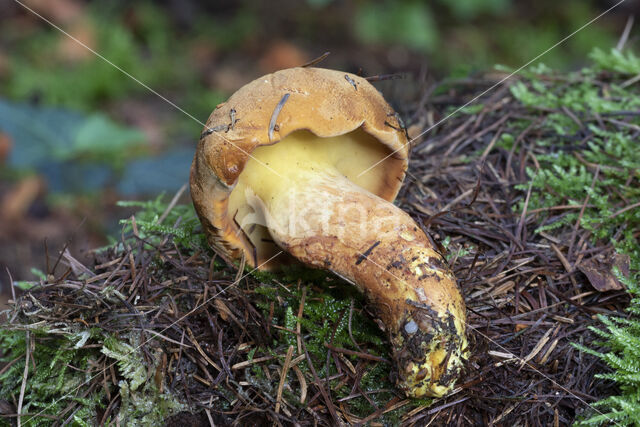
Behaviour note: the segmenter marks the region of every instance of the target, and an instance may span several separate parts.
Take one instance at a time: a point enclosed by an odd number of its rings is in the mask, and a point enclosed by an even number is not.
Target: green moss
[[[543,154],[535,155],[541,168],[527,170],[530,181],[518,186],[523,192],[532,189],[527,209],[544,209],[559,205],[571,205],[577,208],[561,216],[542,220],[537,232],[560,229],[567,233],[578,221],[582,230],[588,230],[593,242],[612,243],[617,253],[629,256],[630,275],[624,278],[617,270],[618,277],[633,297],[626,318],[599,316],[604,329],[590,328],[602,338],[600,351],[577,345],[580,350],[599,357],[612,369],[611,373],[599,374],[595,377],[616,382],[620,388],[620,394],[606,398],[595,404],[595,410],[589,409],[586,417],[581,418],[577,425],[598,425],[611,423],[636,426],[640,415],[640,272],[640,247],[637,232],[640,228],[640,210],[624,208],[640,203],[640,151],[638,147],[637,130],[640,125],[640,116],[625,113],[640,111],[640,89],[638,85],[626,85],[627,80],[640,73],[640,59],[631,52],[605,51],[596,49],[590,57],[596,62],[593,67],[555,79],[545,78],[534,71],[529,71],[524,79],[511,87],[511,93],[518,101],[544,119],[537,132],[543,136],[537,144],[544,147]],[[520,213],[524,208],[524,200],[516,207]],[[509,147],[511,138],[506,138],[504,147]],[[579,213],[588,196],[583,213]],[[569,110],[574,116],[565,113]]]
[[[91,367],[99,357],[99,351],[94,348],[89,349],[81,347],[89,340],[94,341],[95,331],[67,331],[33,328],[28,328],[32,347],[30,352],[33,363],[30,363],[25,390],[22,413],[38,414],[22,417],[22,426],[45,426],[53,424],[54,420],[47,417],[70,416],[72,412],[62,413],[73,401],[81,403],[80,410],[73,418],[77,425],[84,425],[75,419],[85,414],[89,416],[85,419],[95,418],[97,408],[104,406],[104,391],[101,387],[87,396],[81,398],[82,385],[91,379]],[[26,328],[14,329],[6,324],[0,331],[0,347],[3,353],[2,362],[17,361],[0,376],[0,398],[13,402],[18,401],[23,378],[26,356],[27,332]],[[0,418],[0,425],[10,425],[7,420]]]
[[[157,244],[167,235],[173,236],[176,243],[186,249],[191,250],[199,249],[207,252],[211,252],[204,234],[195,231],[200,228],[200,224],[192,204],[177,204],[171,209],[161,223],[159,221],[160,217],[166,210],[169,204],[166,200],[165,195],[161,194],[151,201],[119,201],[117,205],[123,207],[134,207],[139,209],[134,216],[139,236],[153,244]],[[130,233],[133,229],[132,219],[128,218],[120,221],[124,226],[124,233]]]
[[[578,349],[601,359],[611,368],[613,372],[596,374],[596,378],[615,382],[620,387],[620,394],[610,396],[597,402],[593,405],[594,409],[589,409],[584,416],[579,417],[576,426],[588,426],[609,425],[613,422],[617,425],[637,425],[640,417],[640,289],[637,280],[620,277],[634,297],[628,309],[629,318],[598,316],[605,329],[590,327],[592,331],[602,339],[599,343],[605,350],[601,351],[575,344]]]
[[[121,423],[132,426],[139,426],[160,425],[169,417],[188,408],[169,392],[159,393],[151,375],[160,361],[160,353],[156,352],[155,359],[151,364],[147,362],[143,358],[137,333],[131,333],[129,337],[130,344],[112,336],[105,339],[101,352],[110,358],[117,360],[118,371],[124,377],[118,384],[121,400],[121,404],[118,416]]]
[[[546,108],[558,111],[567,108],[582,119],[586,129],[581,130],[577,122],[566,114],[558,112],[547,114],[540,130],[545,137],[538,144],[554,149],[544,151],[551,153],[536,156],[541,166],[539,170],[527,170],[531,182],[521,184],[519,188],[525,192],[531,184],[533,190],[529,202],[528,209],[549,208],[553,206],[565,204],[581,206],[588,194],[589,202],[580,219],[580,227],[590,231],[595,240],[611,240],[617,251],[630,256],[632,272],[640,269],[640,249],[632,231],[640,228],[640,217],[634,209],[615,214],[624,206],[640,202],[640,154],[635,133],[640,120],[637,116],[628,120],[629,126],[602,128],[594,115],[615,112],[638,111],[640,107],[640,91],[635,88],[621,88],[620,84],[626,76],[620,75],[609,84],[605,94],[592,69],[571,74],[566,81],[536,85],[535,75],[513,86],[512,93],[523,104],[534,109]],[[607,62],[602,51],[596,51],[600,67],[607,63],[613,67],[602,71],[613,72],[619,69],[636,71],[631,65],[620,65],[623,58],[630,58],[628,63],[637,60],[636,56],[611,53]],[[580,210],[576,209],[551,222],[543,222],[537,231],[550,230],[574,225],[580,215]],[[585,143],[576,153],[574,136],[580,131],[590,133]],[[517,208],[523,209],[524,200]]]
[[[30,353],[36,368],[30,365],[24,396],[23,413],[38,414],[22,417],[22,426],[45,426],[54,424],[54,417],[63,416],[62,420],[72,415],[71,425],[83,426],[95,424],[98,409],[105,409],[106,395],[103,387],[96,387],[95,391],[84,397],[83,393],[101,372],[95,370],[101,353],[117,361],[117,371],[123,378],[118,385],[121,398],[119,420],[127,425],[157,425],[172,414],[187,409],[172,394],[158,392],[154,383],[148,375],[155,370],[145,363],[134,341],[130,344],[113,337],[105,337],[101,329],[81,330],[76,331],[28,328],[34,344]],[[0,330],[0,348],[4,353],[2,362],[17,361],[0,376],[0,398],[13,402],[18,401],[23,378],[27,331],[6,326]],[[65,409],[74,402],[80,405],[70,411],[65,414]],[[95,344],[103,341],[103,346],[86,348],[85,344]],[[0,426],[10,426],[6,419],[0,419]]]
[[[305,344],[318,375],[322,377],[334,375],[337,371],[332,361],[327,372],[327,350],[325,342],[337,347],[357,350],[349,335],[348,326],[352,300],[354,307],[352,314],[352,334],[355,341],[367,348],[370,353],[389,358],[388,345],[384,334],[363,310],[365,303],[363,296],[351,285],[341,280],[327,277],[326,273],[313,270],[296,268],[286,272],[278,280],[284,287],[273,282],[265,282],[254,290],[256,305],[268,316],[272,302],[274,306],[273,324],[295,331],[298,323],[297,313],[303,293],[302,286],[307,288],[304,306],[303,316],[300,322],[301,332],[305,339]],[[393,389],[389,376],[391,368],[388,364],[378,363],[371,366],[362,377],[361,385],[365,391],[384,389]],[[352,413],[359,416],[367,416],[376,410],[364,397],[348,400],[347,406]],[[271,348],[286,348],[290,345],[297,345],[296,334],[280,328]],[[349,387],[334,388],[339,384],[336,379],[329,382],[333,395],[338,398],[346,397],[351,391]],[[395,394],[388,392],[369,395],[378,406],[384,406]],[[358,360],[357,356],[344,355],[355,365]],[[307,364],[299,364],[302,371],[310,375]],[[384,419],[393,420],[395,411],[386,415]],[[301,277],[310,279],[304,282]]]

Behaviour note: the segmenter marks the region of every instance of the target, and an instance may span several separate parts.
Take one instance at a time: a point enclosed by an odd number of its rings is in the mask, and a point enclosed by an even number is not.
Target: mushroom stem
[[[464,302],[451,270],[425,234],[407,214],[392,204],[354,184],[329,165],[314,163],[312,167],[294,169],[285,165],[277,170],[284,176],[277,185],[264,186],[257,180],[247,182],[250,194],[246,199],[263,218],[268,229],[276,243],[300,261],[310,266],[327,269],[359,288],[373,306],[378,325],[389,334],[392,345],[392,355],[398,369],[398,384],[409,397],[442,396],[452,389],[468,352],[466,335]]]

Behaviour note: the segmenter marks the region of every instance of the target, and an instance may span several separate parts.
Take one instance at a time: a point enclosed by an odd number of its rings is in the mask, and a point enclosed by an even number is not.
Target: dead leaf
[[[211,43],[211,41],[206,39],[198,40],[191,43],[189,47],[189,57],[196,68],[202,73],[206,73],[213,69],[218,53],[215,43]]]
[[[238,322],[238,321],[235,317],[231,311],[225,304],[222,300],[216,298],[215,300],[214,298],[214,303],[219,312],[219,313],[221,317],[224,321],[228,321],[230,317],[232,319],[236,322]]]
[[[19,182],[3,197],[1,205],[0,217],[5,221],[18,220],[24,217],[28,209],[36,198],[44,191],[44,182],[37,176],[33,175],[25,178]]]
[[[409,126],[407,130],[408,135],[411,141],[421,136],[424,130],[427,126],[427,120],[425,116],[421,116],[419,120],[415,123]]]
[[[83,44],[95,50],[96,46],[95,39],[96,41],[94,26],[88,16],[85,3],[78,0],[24,0],[27,6],[46,18],[63,27],[66,32]],[[76,62],[85,60],[94,56],[90,51],[67,35],[60,33],[56,53],[61,59],[67,62]]]
[[[243,67],[243,65],[239,63],[222,63],[215,68],[215,72],[210,73],[206,78],[208,86],[225,93],[233,93],[249,81],[259,76],[252,67]]]
[[[83,3],[77,0],[25,0],[26,5],[40,14],[52,20],[58,24],[65,24],[77,18],[85,13],[85,7]]]
[[[89,19],[84,18],[73,22],[67,31],[73,38],[61,34],[57,48],[57,52],[59,57],[66,62],[74,63],[79,62],[93,58],[93,53],[86,47],[96,50],[95,31],[93,26]]]
[[[624,289],[624,285],[615,277],[613,270],[615,266],[625,276],[629,275],[629,269],[630,259],[628,255],[615,253],[612,255],[600,255],[584,261],[577,266],[580,271],[585,274],[592,286],[600,292],[605,292],[611,290],[619,290]]]
[[[306,53],[292,43],[283,40],[279,40],[272,43],[267,47],[266,51],[260,60],[260,66],[263,71],[267,73],[273,72],[282,69],[290,68],[302,65],[309,61],[310,59]]]
[[[0,399],[0,415],[10,416],[11,414],[15,414],[16,412],[16,406],[7,400],[2,399],[1,401]]]
[[[5,163],[6,159],[7,159],[12,147],[12,142],[11,138],[7,134],[0,132],[0,164]]]

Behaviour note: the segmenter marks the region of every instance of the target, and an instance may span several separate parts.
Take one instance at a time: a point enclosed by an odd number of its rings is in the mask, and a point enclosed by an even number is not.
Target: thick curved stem
[[[335,172],[314,170],[297,174],[295,183],[280,187],[280,191],[258,196],[253,200],[264,215],[269,231],[277,243],[296,258],[307,265],[329,270],[355,285],[364,292],[376,311],[379,325],[389,333],[393,356],[398,368],[398,385],[410,396],[442,396],[452,389],[467,355],[466,318],[464,302],[454,277],[445,260],[433,247],[429,239],[407,214],[392,204],[360,188]]]

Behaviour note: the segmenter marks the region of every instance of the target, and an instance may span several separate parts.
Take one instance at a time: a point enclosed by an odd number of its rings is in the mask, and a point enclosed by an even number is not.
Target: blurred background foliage
[[[190,163],[198,134],[212,109],[243,84],[267,72],[302,64],[330,50],[331,54],[320,66],[371,75],[404,72],[405,79],[382,82],[377,86],[400,111],[409,111],[409,102],[419,98],[428,83],[450,76],[467,76],[489,70],[497,63],[516,69],[614,4],[603,0],[541,0],[533,3],[511,0],[402,1],[277,0],[266,2],[255,0],[205,2],[201,0],[125,1],[23,0],[25,5],[69,34],[63,34],[18,3],[10,0],[0,3],[0,265],[2,271],[9,265],[16,279],[30,278],[30,266],[42,265],[43,236],[48,236],[50,246],[58,248],[72,236],[72,246],[94,247],[104,243],[106,234],[119,230],[117,219],[126,213],[114,203],[121,198],[149,198],[163,191],[173,193],[187,181]],[[540,59],[552,68],[575,69],[587,62],[587,54],[597,47],[607,50],[615,45],[629,17],[640,10],[638,2],[626,2]],[[143,84],[162,95],[166,100],[149,91]],[[90,48],[113,64],[95,55]]]

